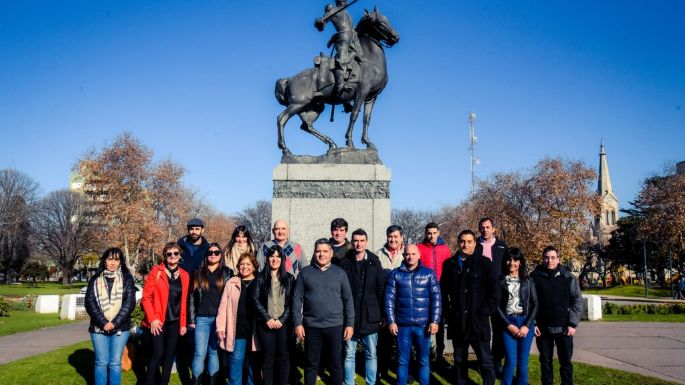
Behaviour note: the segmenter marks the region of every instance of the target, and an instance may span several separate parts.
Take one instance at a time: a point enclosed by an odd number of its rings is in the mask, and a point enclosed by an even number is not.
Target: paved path
[[[651,323],[629,322],[582,322],[574,339],[574,350],[573,361],[642,374],[646,376],[655,377],[679,383],[685,384],[685,323],[667,323],[655,322]],[[446,341],[445,353],[452,353],[453,349],[450,341]],[[538,355],[535,342],[532,347],[531,353]],[[555,371],[559,369],[556,365]]]
[[[89,339],[88,329],[89,321],[73,323],[5,336],[0,337],[0,364],[6,363],[53,350]]]
[[[663,323],[611,322],[582,322],[574,339],[574,361],[587,363],[646,375],[685,384],[685,323]]]
[[[574,341],[574,361],[632,372],[685,384],[685,323],[596,322],[582,322]],[[87,332],[88,321],[82,322],[0,337],[0,364],[9,362],[56,349],[82,341],[88,340],[89,336]],[[452,348],[448,340],[446,351],[451,352]],[[533,343],[533,353],[537,353]]]

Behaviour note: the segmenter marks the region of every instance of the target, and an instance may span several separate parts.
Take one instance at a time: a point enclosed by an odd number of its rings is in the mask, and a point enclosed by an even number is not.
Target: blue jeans
[[[248,354],[248,348],[251,348],[251,340],[243,339],[235,339],[233,352],[227,352],[228,376],[228,385],[243,385],[243,371]],[[248,372],[247,385],[254,385],[251,366],[248,366]]]
[[[427,326],[399,326],[397,339],[398,357],[398,366],[397,375],[398,385],[406,385],[408,374],[408,367],[412,345],[416,346],[416,358],[419,366],[418,373],[419,385],[428,385],[430,376],[429,358],[430,352],[430,335],[427,331]]]
[[[364,350],[366,360],[365,369],[365,381],[366,385],[374,385],[376,381],[377,363],[377,354],[376,354],[378,339],[378,332],[360,337],[354,336],[351,340],[346,342],[345,349],[346,354],[345,356],[344,363],[345,385],[355,385],[355,359],[358,341],[361,340]]]
[[[119,385],[121,382],[121,361],[124,348],[128,340],[130,331],[123,331],[112,334],[90,333],[95,355],[95,365],[94,369],[95,385]]]
[[[217,350],[218,344],[215,322],[216,317],[213,316],[209,317],[197,316],[196,321],[194,340],[194,354],[192,364],[192,373],[193,377],[200,377],[204,370],[205,357],[209,354],[208,365],[208,372],[210,376],[215,374],[220,370],[219,359]]]
[[[517,385],[528,385],[528,366],[530,350],[534,336],[534,324],[532,324],[530,330],[524,338],[515,338],[506,329],[502,332],[505,355],[505,361],[501,385],[513,385],[514,371],[516,368]],[[526,316],[507,316],[508,324],[512,324],[520,328],[525,320]]]

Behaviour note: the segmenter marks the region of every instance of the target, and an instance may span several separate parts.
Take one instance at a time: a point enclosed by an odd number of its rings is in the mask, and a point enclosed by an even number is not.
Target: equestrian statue
[[[280,79],[276,82],[275,93],[278,102],[286,108],[277,116],[278,136],[278,146],[282,151],[284,156],[293,156],[284,141],[284,128],[291,116],[298,115],[302,121],[301,128],[329,145],[329,151],[338,147],[331,138],[315,129],[313,124],[323,111],[326,103],[333,106],[342,104],[346,113],[350,111],[350,118],[346,134],[346,144],[348,148],[354,148],[352,136],[354,126],[363,103],[364,110],[362,142],[369,149],[376,149],[368,138],[368,127],[375,100],[387,84],[387,68],[384,47],[391,47],[399,41],[399,35],[392,27],[387,18],[375,8],[372,12],[365,11],[355,28],[352,27],[352,19],[347,11],[348,7],[357,1],[336,0],[335,4],[326,5],[324,16],[316,19],[314,25],[321,32],[329,21],[335,26],[336,32],[328,42],[328,47],[334,46],[335,54],[333,58],[322,54],[314,58],[314,67],[305,70],[292,77]]]

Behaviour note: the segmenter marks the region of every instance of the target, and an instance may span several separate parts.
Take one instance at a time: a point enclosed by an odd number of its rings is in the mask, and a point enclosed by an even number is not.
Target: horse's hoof
[[[287,156],[293,156],[293,155],[289,149],[285,148],[281,150],[283,151],[282,152],[283,156],[289,157]]]
[[[376,150],[376,146],[370,142],[367,141],[365,142],[367,149],[372,150]]]

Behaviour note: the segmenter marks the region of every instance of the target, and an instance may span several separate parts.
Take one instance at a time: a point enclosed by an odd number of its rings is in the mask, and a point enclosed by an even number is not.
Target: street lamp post
[[[648,298],[648,286],[647,265],[647,257],[646,240],[643,240],[643,247],[644,267],[644,281],[645,293],[645,297]]]

